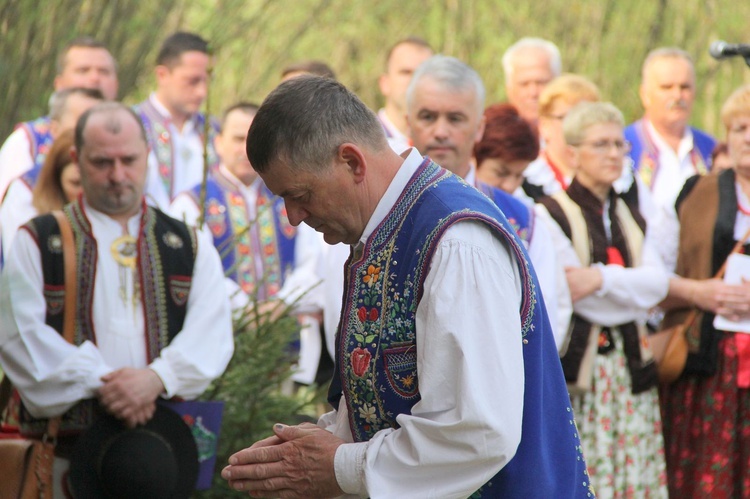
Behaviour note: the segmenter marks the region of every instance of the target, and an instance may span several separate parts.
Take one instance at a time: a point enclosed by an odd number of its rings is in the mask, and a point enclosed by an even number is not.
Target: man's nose
[[[309,212],[308,212],[302,208],[297,206],[293,203],[285,202],[286,206],[287,214],[288,219],[291,224],[296,227],[301,223],[309,216]]]

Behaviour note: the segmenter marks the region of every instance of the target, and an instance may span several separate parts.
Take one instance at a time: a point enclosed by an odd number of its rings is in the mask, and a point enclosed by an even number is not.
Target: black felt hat
[[[70,486],[76,498],[189,498],[197,481],[199,464],[196,443],[190,429],[176,412],[158,405],[154,416],[147,424],[133,429],[127,429],[121,421],[109,415],[101,417],[80,437],[72,452],[69,473]]]

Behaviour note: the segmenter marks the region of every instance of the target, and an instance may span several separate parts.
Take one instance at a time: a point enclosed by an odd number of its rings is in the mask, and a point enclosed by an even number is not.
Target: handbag
[[[694,307],[682,323],[659,331],[649,336],[649,343],[657,365],[658,378],[661,383],[669,384],[677,380],[684,370],[687,361],[688,347],[686,332],[694,324],[699,311]],[[750,228],[733,248],[729,256],[740,251],[744,243],[750,236]],[[726,269],[727,259],[713,278],[722,279]]]
[[[61,417],[49,418],[46,431],[41,440],[21,437],[0,439],[0,499],[53,499],[53,469],[54,453]],[[65,281],[65,292],[63,336],[70,343],[74,341],[76,296],[77,292],[76,271],[76,257],[71,227],[68,220],[61,210],[52,212],[60,227],[63,250]],[[3,379],[0,391],[0,413],[4,412],[10,397],[11,387],[7,374]]]

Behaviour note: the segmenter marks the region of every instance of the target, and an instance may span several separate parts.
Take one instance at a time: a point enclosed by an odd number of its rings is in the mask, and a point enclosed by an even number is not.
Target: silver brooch
[[[183,247],[184,243],[181,237],[174,233],[170,231],[163,234],[163,240],[165,244],[169,247],[173,249],[179,249]]]

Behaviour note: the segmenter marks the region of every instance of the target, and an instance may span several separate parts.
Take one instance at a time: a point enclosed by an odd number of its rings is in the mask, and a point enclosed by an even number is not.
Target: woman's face
[[[70,163],[64,167],[61,173],[60,180],[62,189],[67,202],[72,202],[77,198],[82,190],[80,176],[79,168],[75,163]]]
[[[530,161],[525,160],[520,160],[506,161],[500,158],[487,158],[478,166],[476,175],[478,179],[492,186],[500,189],[512,195],[521,185],[524,179],[523,173]]]
[[[728,152],[732,165],[737,173],[739,175],[746,179],[750,179],[750,114],[736,116],[732,121],[727,131],[727,140]]]
[[[544,142],[544,146],[559,162],[566,158],[565,152],[566,144],[561,123],[572,106],[561,99],[556,99],[550,107],[550,112],[540,116],[539,125],[540,134]]]
[[[576,177],[581,184],[595,192],[608,192],[612,185],[621,176],[624,160],[624,156],[627,152],[629,144],[625,141],[622,127],[615,123],[600,123],[588,127],[585,131],[583,142],[574,147],[574,155],[576,162]]]

